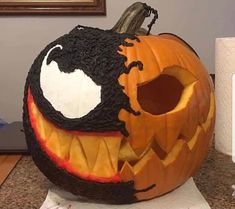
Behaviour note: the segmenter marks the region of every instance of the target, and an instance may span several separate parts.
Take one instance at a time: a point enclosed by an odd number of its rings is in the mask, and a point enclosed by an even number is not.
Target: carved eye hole
[[[162,74],[155,79],[145,84],[138,86],[137,91],[137,99],[142,109],[147,112],[154,115],[158,115],[166,113],[172,110],[176,107],[180,100],[183,90],[184,92],[184,87],[180,81],[175,77],[170,75],[164,74]]]

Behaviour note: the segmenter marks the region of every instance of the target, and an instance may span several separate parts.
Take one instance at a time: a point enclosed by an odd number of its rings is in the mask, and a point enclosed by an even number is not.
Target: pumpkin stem
[[[151,31],[152,26],[153,26],[158,18],[158,14],[157,10],[154,9],[149,6],[145,3],[140,2],[136,2],[126,9],[119,20],[111,30],[120,33],[124,33],[140,35],[149,35]],[[148,26],[148,31],[142,28],[141,27],[146,17],[150,17],[151,14],[155,15],[154,16],[152,20]]]
[[[144,6],[146,10],[147,12],[148,10],[148,16],[147,16],[148,18],[151,14],[151,12],[154,16],[151,22],[150,23],[149,25],[148,23],[148,30],[147,35],[149,35],[151,31],[152,27],[156,22],[156,21],[158,18],[158,11],[153,8],[152,8],[145,3],[144,2]]]

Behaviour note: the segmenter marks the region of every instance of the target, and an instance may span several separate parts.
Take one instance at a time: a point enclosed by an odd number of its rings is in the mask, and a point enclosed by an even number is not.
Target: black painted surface
[[[115,204],[122,204],[136,202],[137,200],[135,196],[134,181],[127,182],[111,183],[102,183],[90,181],[85,180],[78,177],[70,174],[65,170],[61,168],[52,161],[47,155],[44,150],[42,150],[40,145],[37,140],[34,132],[30,123],[28,110],[27,105],[28,87],[28,83],[26,83],[24,99],[24,112],[23,116],[24,128],[27,142],[29,150],[37,167],[47,176],[47,178],[55,184],[76,195],[83,196],[93,200]]]
[[[34,99],[39,109],[48,119],[61,128],[71,130],[97,132],[116,131],[120,131],[123,135],[128,136],[128,132],[125,126],[125,122],[119,120],[118,115],[121,109],[123,109],[137,116],[139,113],[133,110],[130,105],[129,98],[123,91],[123,87],[119,84],[118,79],[121,74],[125,73],[129,73],[132,68],[136,66],[141,70],[143,69],[143,65],[139,60],[134,61],[127,67],[124,65],[127,58],[119,53],[121,51],[120,46],[132,47],[133,44],[126,42],[127,38],[134,40],[139,41],[137,37],[133,35],[124,34],[81,26],[78,26],[69,33],[57,39],[46,47],[35,60],[29,72],[28,79]],[[57,62],[60,70],[66,73],[71,73],[76,69],[80,69],[98,85],[101,86],[101,103],[86,115],[80,118],[73,119],[69,119],[63,116],[61,112],[55,110],[51,104],[44,98],[42,90],[40,86],[40,73],[42,62],[44,58],[50,49],[58,44],[62,45],[63,49],[55,48],[49,55],[47,62],[49,63],[53,60]]]

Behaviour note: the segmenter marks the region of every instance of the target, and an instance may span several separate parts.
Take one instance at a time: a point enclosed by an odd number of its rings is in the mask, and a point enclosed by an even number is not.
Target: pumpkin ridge
[[[151,52],[155,60],[155,64],[157,64],[159,70],[159,74],[161,72],[161,68],[159,64],[158,55],[157,57],[152,48],[148,42],[149,41],[146,41],[145,37],[141,37],[141,41],[145,42],[146,46],[147,45]]]
[[[191,72],[193,71],[190,69],[195,69],[195,67],[191,66],[191,64],[189,63],[194,63],[194,65],[198,65],[200,64],[200,60],[196,59],[196,58],[192,58],[189,53],[185,53],[187,54],[184,54],[184,60],[183,58],[181,59],[185,61],[184,62],[184,64],[189,71],[195,76],[195,73],[198,74],[203,74],[205,73],[201,72],[200,68],[198,66],[199,70],[198,72]],[[202,92],[203,97],[205,97],[204,101],[210,100],[209,99],[210,95],[209,88],[207,85],[207,82],[204,82],[204,81],[200,83],[200,92]],[[177,55],[181,57],[182,57],[182,54],[180,53],[180,49],[181,50],[183,46],[178,47],[180,48],[176,48],[177,51]],[[204,78],[205,74],[201,79],[205,80],[207,78]],[[206,113],[203,113],[203,114],[206,120]],[[203,105],[206,106],[207,108],[207,105]],[[191,60],[193,59],[193,62]],[[202,101],[198,102],[201,103],[201,102]]]
[[[154,55],[155,59],[156,58],[158,66],[159,66],[160,73],[163,71],[164,67],[160,65],[161,61],[160,63],[159,56],[159,52],[157,50],[153,50],[153,48],[152,48],[150,43],[149,42],[149,38],[150,38],[154,39],[159,40],[159,37],[153,36],[148,36],[148,40],[147,38],[143,38],[144,42],[145,40],[146,45],[148,45],[148,46],[151,50]]]

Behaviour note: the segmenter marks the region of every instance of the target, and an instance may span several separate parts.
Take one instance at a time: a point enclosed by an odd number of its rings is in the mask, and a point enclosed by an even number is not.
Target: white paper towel
[[[45,201],[40,209],[210,209],[210,207],[201,194],[197,188],[192,178],[183,185],[177,189],[172,192],[160,197],[148,201],[127,205],[110,205],[104,204],[90,203],[80,200],[75,196],[67,192],[65,192],[56,188],[49,190],[48,194]]]
[[[216,58],[215,56],[216,63],[215,68],[216,66],[215,73],[215,85],[216,103],[216,107],[217,111],[216,114],[215,139],[215,143],[216,149],[226,154],[232,155],[232,76],[235,72],[235,37],[233,38],[220,38],[216,39]]]

